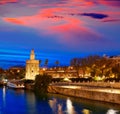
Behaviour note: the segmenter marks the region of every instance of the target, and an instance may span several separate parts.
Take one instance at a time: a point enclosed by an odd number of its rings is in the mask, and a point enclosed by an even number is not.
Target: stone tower
[[[35,55],[34,50],[31,50],[30,56],[30,60],[27,60],[26,63],[26,70],[25,79],[34,80],[35,80],[35,76],[39,74],[39,60],[35,60]]]

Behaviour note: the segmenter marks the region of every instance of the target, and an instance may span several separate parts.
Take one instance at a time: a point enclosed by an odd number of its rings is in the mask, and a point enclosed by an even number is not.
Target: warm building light
[[[70,82],[71,82],[71,80],[67,78],[64,78],[63,81]]]
[[[45,68],[41,69],[44,71],[47,69]]]

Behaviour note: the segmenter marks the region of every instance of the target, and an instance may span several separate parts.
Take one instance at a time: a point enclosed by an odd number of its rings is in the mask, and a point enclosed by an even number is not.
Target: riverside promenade
[[[113,103],[120,104],[120,82],[117,83],[113,82],[88,82],[78,83],[64,82],[60,82],[58,83],[52,83],[48,88],[48,92],[52,93],[65,95],[70,96],[83,98],[88,99],[107,102]]]

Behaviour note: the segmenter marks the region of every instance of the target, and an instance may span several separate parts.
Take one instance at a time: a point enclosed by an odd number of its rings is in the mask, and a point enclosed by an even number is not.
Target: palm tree
[[[79,77],[79,73],[80,65],[80,58],[74,58],[70,61],[70,65],[73,66],[73,67],[76,71],[77,77]]]
[[[39,60],[39,65],[41,65],[42,60]]]
[[[58,60],[56,60],[55,63],[58,68],[59,63],[60,64]]]
[[[44,65],[46,68],[48,65],[48,59],[46,59]]]
[[[120,65],[118,64],[117,64],[112,67],[112,71],[115,75],[115,76],[117,79],[120,75]]]

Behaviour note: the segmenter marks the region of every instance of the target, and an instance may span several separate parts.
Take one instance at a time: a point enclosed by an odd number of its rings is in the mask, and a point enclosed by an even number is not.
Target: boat
[[[24,83],[20,81],[8,81],[7,83],[7,87],[13,88],[16,89],[20,89],[25,88]]]

